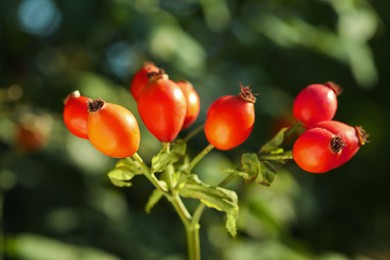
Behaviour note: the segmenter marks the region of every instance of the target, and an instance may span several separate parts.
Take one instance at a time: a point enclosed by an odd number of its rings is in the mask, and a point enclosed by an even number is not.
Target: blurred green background
[[[223,214],[208,209],[202,219],[201,242],[203,259],[263,259],[267,260],[308,259],[390,259],[390,167],[387,161],[389,140],[385,135],[389,132],[390,78],[388,67],[390,60],[389,24],[390,2],[386,0],[292,0],[128,0],[66,0],[15,0],[0,2],[0,148],[1,254],[6,259],[68,260],[79,259],[185,259],[186,249],[184,231],[178,218],[164,200],[148,214],[143,211],[152,187],[143,177],[136,178],[131,189],[119,189],[110,183],[105,173],[117,162],[94,150],[88,142],[71,135],[65,128],[62,121],[63,101],[67,94],[77,89],[84,95],[124,105],[137,115],[136,107],[128,88],[132,76],[144,61],[153,61],[167,72],[173,80],[187,79],[192,82],[201,97],[202,109],[200,117],[190,130],[203,122],[208,106],[219,96],[238,93],[238,83],[248,84],[259,94],[256,106],[256,125],[248,141],[238,148],[228,152],[213,151],[196,169],[206,183],[217,184],[224,176],[222,169],[237,165],[241,153],[256,150],[281,127],[292,123],[291,108],[294,97],[305,85],[333,80],[343,88],[336,119],[354,125],[362,125],[371,134],[371,143],[363,148],[349,163],[326,174],[314,175],[302,171],[291,162],[279,172],[272,187],[248,185],[238,180],[230,185],[240,196],[239,236],[232,240],[224,229]],[[147,161],[161,146],[141,123],[142,131],[140,154]],[[207,145],[203,133],[190,141],[190,152],[193,156]]]

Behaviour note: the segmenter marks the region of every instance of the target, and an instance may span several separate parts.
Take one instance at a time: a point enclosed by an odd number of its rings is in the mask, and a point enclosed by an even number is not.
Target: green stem
[[[227,185],[236,175],[232,173],[230,174],[221,181],[217,186],[221,187]]]
[[[188,260],[200,260],[200,244],[199,231],[200,227],[198,223],[192,221],[193,218],[187,209],[182,200],[177,189],[174,184],[174,169],[173,165],[169,165],[165,171],[166,175],[167,187],[163,186],[161,181],[157,179],[155,175],[151,173],[149,167],[145,164],[140,156],[136,153],[132,157],[135,161],[139,163],[141,169],[148,180],[158,189],[163,192],[164,195],[167,199],[172,205],[182,222],[184,226],[186,234],[188,250]],[[163,149],[168,152],[170,151],[170,143],[163,143]]]
[[[209,144],[194,158],[193,159],[190,163],[186,171],[187,173],[191,173],[192,170],[202,158],[210,152],[214,147],[213,145]]]
[[[162,149],[167,152],[170,152],[170,143],[168,142],[162,142]]]
[[[199,203],[199,204],[195,210],[193,214],[192,223],[192,225],[196,225],[197,223],[199,226],[199,222],[202,214],[205,208],[205,204],[201,203]]]
[[[152,175],[147,165],[143,162],[142,158],[137,154],[139,153],[135,153],[132,157],[136,162],[138,162],[141,168],[141,169],[148,180],[158,189],[163,192],[165,196],[169,195],[167,188],[162,185],[162,184],[153,173]]]
[[[185,206],[178,193],[177,192],[173,192],[171,199],[169,199],[173,206],[183,223],[186,228],[191,224],[191,221],[192,217]]]
[[[173,178],[174,170],[173,165],[168,165],[167,169],[166,170],[166,174],[168,186],[171,192],[172,198],[171,196],[170,201],[173,205],[175,209],[182,221],[185,226],[189,225],[192,217],[190,213],[188,211],[180,197],[178,192],[175,188],[175,186],[173,183]]]
[[[201,259],[200,242],[199,234],[200,226],[197,222],[196,224],[192,224],[185,226],[186,228],[186,232],[188,251],[188,259],[191,260],[199,260]]]
[[[200,246],[199,231],[200,227],[198,223],[193,223],[191,214],[189,213],[182,200],[176,187],[174,180],[174,167],[172,164],[167,166],[165,173],[166,173],[166,178],[169,189],[172,196],[169,199],[175,210],[182,222],[184,226],[186,233],[188,252],[188,256],[189,260],[200,260]],[[163,149],[168,152],[170,151],[170,143],[163,143]]]
[[[268,161],[277,160],[289,160],[293,159],[293,156],[291,151],[287,151],[281,154],[262,154],[258,155],[259,160],[270,160]]]
[[[186,142],[187,142],[191,139],[201,131],[202,131],[202,130],[204,126],[205,125],[201,124],[189,133],[187,133],[189,134],[182,139]]]
[[[193,218],[188,211],[176,190],[172,190],[172,199],[170,200],[175,210],[179,216],[184,226],[186,233],[188,253],[188,260],[200,260],[200,240],[199,235],[200,225],[196,222],[191,221]]]
[[[174,179],[173,181],[174,175],[174,169],[172,164],[168,165],[165,171],[165,179],[167,182],[169,190],[173,191],[175,185],[174,184]],[[163,150],[168,153],[170,152],[170,143],[162,143],[163,147]]]

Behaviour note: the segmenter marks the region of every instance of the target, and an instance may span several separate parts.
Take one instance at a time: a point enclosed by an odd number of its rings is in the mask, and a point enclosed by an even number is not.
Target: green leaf
[[[136,175],[142,173],[142,168],[139,163],[130,157],[124,159],[122,159],[118,161],[115,167],[116,168],[123,168],[132,173]]]
[[[242,177],[245,181],[246,180],[250,178],[250,175],[246,172],[243,171],[239,169],[224,169],[226,170],[222,170],[225,172],[233,175],[236,176]]]
[[[260,169],[261,174],[259,174],[255,180],[255,182],[266,186],[270,186],[274,180],[277,171],[272,163],[267,161],[260,161],[260,165],[261,171]]]
[[[226,223],[225,225],[228,231],[232,236],[236,235],[238,213],[239,211],[237,194],[233,191],[220,187],[216,187],[208,185],[200,181],[194,174],[193,178],[189,179],[185,184],[179,191],[180,195],[186,198],[191,198],[200,200],[204,204],[208,207],[213,208],[219,211],[225,212],[226,216]]]
[[[135,175],[137,175],[141,174],[141,168],[137,162],[130,158],[125,158],[127,159],[122,159],[118,161],[114,169],[113,169],[107,173],[108,176],[110,180],[115,186],[122,187],[129,187],[132,185],[131,180]]]
[[[247,182],[249,183],[253,182],[267,186],[270,186],[273,181],[275,176],[277,172],[274,163],[281,163],[278,161],[272,161],[272,163],[268,161],[263,161],[259,160],[258,155],[254,153],[244,153],[241,158],[241,167],[237,170],[232,170],[234,174],[236,174],[241,177]]]
[[[257,154],[253,153],[246,153],[242,155],[241,160],[241,165],[240,169],[244,172],[248,174],[247,177],[246,181],[251,182],[255,179],[257,178],[257,176],[261,170],[260,162],[258,159],[258,158]]]
[[[162,172],[167,166],[176,162],[183,156],[185,155],[186,149],[186,143],[182,140],[177,140],[176,142],[171,145],[171,149],[169,152],[163,149],[156,155],[152,158],[151,163],[151,172],[153,173],[158,172]]]
[[[282,153],[283,151],[283,149],[279,147],[283,142],[285,138],[285,132],[290,128],[286,127],[284,128],[282,128],[274,137],[261,147],[259,153],[266,153],[264,154],[271,153]]]
[[[145,207],[145,211],[148,213],[150,213],[152,208],[158,203],[163,196],[164,194],[163,192],[157,189],[155,189],[150,196],[147,202]]]
[[[129,187],[133,184],[130,181],[135,175],[130,172],[124,168],[115,168],[107,173],[110,180],[115,186],[122,187]]]

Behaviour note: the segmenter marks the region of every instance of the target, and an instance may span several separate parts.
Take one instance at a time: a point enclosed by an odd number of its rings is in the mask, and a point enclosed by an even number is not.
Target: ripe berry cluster
[[[166,73],[152,63],[146,63],[135,74],[130,84],[130,91],[137,103],[138,112],[147,129],[162,143],[170,143],[176,139],[181,130],[185,129],[192,125],[199,115],[200,109],[200,101],[199,96],[191,83],[187,81],[172,81]],[[64,103],[64,110],[63,115],[65,124],[72,133],[81,138],[89,139],[96,149],[109,156],[117,158],[123,158],[131,156],[138,151],[140,140],[140,133],[137,121],[131,112],[125,108],[116,104],[108,103],[101,99],[93,100],[81,95],[78,90],[68,95]],[[221,97],[212,103],[207,113],[204,131],[207,139],[211,145],[220,150],[226,150],[231,149],[241,144],[247,139],[253,128],[255,117],[254,107],[255,99],[249,87],[242,86],[239,95],[229,95]]]
[[[140,132],[137,121],[132,113],[124,107],[112,103],[108,103],[101,99],[97,99],[93,100],[87,97],[81,95],[79,91],[74,91],[65,98],[63,115],[64,123],[71,133],[81,138],[88,139],[97,150],[109,156],[119,158],[124,158],[132,155],[138,150],[140,141]]]
[[[313,173],[323,173],[340,166],[349,160],[354,156],[361,146],[367,142],[367,136],[362,127],[353,127],[344,123],[333,120],[338,106],[337,97],[341,91],[340,87],[332,82],[328,82],[324,84],[312,84],[303,89],[296,97],[293,104],[293,115],[306,129],[298,138],[294,144],[293,149],[293,158],[299,167],[306,171]]]
[[[294,144],[292,151],[293,159],[303,170],[313,173],[323,173],[340,166],[352,158],[360,148],[367,140],[367,135],[361,127],[353,127],[341,122],[333,120],[338,106],[337,97],[341,91],[339,86],[331,82],[327,82],[323,84],[312,84],[303,89],[295,98],[293,106],[293,115],[306,130],[298,138]],[[192,125],[199,115],[200,107],[199,95],[189,81],[172,81],[166,73],[152,63],[146,63],[135,74],[130,84],[130,91],[137,103],[138,112],[147,129],[162,143],[170,143],[176,139],[181,130],[185,129]],[[66,127],[78,137],[89,139],[96,149],[109,156],[119,158],[125,158],[133,155],[137,152],[140,142],[140,132],[137,121],[132,113],[125,108],[116,104],[108,103],[101,99],[92,100],[76,91],[66,97],[63,115]],[[240,94],[222,96],[213,102],[208,109],[204,126],[204,133],[210,145],[221,150],[229,150],[243,143],[248,137],[252,131],[255,119],[254,104],[256,100],[249,87],[241,86]]]

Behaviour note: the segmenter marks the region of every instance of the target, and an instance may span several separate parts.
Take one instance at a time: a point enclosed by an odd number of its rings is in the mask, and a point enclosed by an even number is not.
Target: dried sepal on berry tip
[[[99,98],[92,100],[91,98],[88,102],[88,112],[92,113],[95,112],[99,111],[105,104],[105,101],[103,99]]]
[[[255,103],[256,102],[256,98],[252,92],[251,88],[249,86],[245,86],[240,83],[240,92],[239,94],[242,99],[246,101],[251,103]]]

